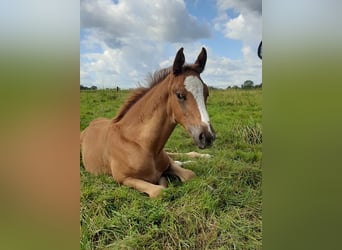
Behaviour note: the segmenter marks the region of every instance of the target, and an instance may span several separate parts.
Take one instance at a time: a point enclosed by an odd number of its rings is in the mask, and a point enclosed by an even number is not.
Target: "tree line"
[[[240,86],[235,85],[233,86],[228,86],[227,89],[253,89],[262,88],[262,83],[258,84],[259,85],[254,85],[254,82],[251,80],[247,80]],[[97,86],[94,85],[90,87],[85,87],[87,86],[80,85],[80,90],[97,90]],[[211,86],[208,87],[211,89],[216,89],[215,87]],[[117,86],[116,89],[118,91],[121,89]]]
[[[228,86],[227,89],[240,89],[238,88],[245,89],[261,88],[262,88],[262,83],[258,84],[259,85],[254,85],[254,82],[251,80],[247,80],[240,86],[235,85],[233,86]]]
[[[90,87],[85,87],[87,86],[80,85],[80,90],[97,90],[97,86],[94,86],[94,85]]]

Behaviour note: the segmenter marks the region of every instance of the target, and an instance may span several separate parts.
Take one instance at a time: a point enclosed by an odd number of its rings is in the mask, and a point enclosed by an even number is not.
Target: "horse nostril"
[[[205,144],[206,139],[205,136],[204,132],[202,132],[201,134],[200,132],[199,138],[200,142],[204,144]]]
[[[210,134],[207,138],[207,145],[210,145],[208,146],[212,145],[212,144],[214,140],[213,136],[211,135]]]
[[[214,139],[212,135],[207,133],[207,135],[205,132],[201,132],[203,133],[200,133],[199,137],[199,141],[204,147],[209,146],[211,146],[213,142]]]

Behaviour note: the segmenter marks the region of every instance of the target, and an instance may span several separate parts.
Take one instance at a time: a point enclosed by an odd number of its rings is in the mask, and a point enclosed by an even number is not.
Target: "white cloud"
[[[183,42],[192,41],[201,38],[206,38],[210,36],[210,28],[208,23],[200,23],[197,18],[188,14],[184,1],[178,0],[173,1],[167,0],[130,0],[120,1],[116,4],[110,0],[81,0],[81,27],[84,29],[92,29],[99,30],[101,34],[109,46],[114,45],[108,40],[125,43],[128,39],[137,39],[139,38],[158,41],[171,42]]]
[[[241,50],[243,57],[237,60],[230,60],[228,63],[223,60],[217,60],[215,64],[219,64],[215,68],[225,68],[229,71],[221,81],[223,83],[225,78],[232,85],[241,85],[246,80],[253,80],[257,84],[262,83],[261,68],[261,61],[258,59],[256,54],[259,43],[262,39],[262,4],[261,0],[217,0],[216,6],[217,8],[218,14],[214,21],[215,30],[220,32],[228,39],[238,40],[242,42],[242,46]]]
[[[238,17],[230,20],[225,24],[225,32],[226,32],[225,36],[229,38],[238,39],[240,39],[242,33],[245,28],[246,25],[245,20],[242,14],[241,13]]]
[[[165,60],[165,48],[167,44],[184,43],[189,43],[201,38],[208,38],[210,35],[210,28],[208,23],[199,22],[196,17],[192,16],[187,12],[185,4],[182,0],[139,0],[141,1],[132,0],[118,1],[115,3],[110,0],[81,0],[81,29],[83,33],[81,44],[82,48],[86,51],[81,54],[81,67],[83,71],[92,71],[93,78],[85,77],[81,79],[81,84],[94,84],[88,81],[101,82],[104,86],[113,87],[113,84],[124,84],[124,87],[136,87],[137,83],[143,81],[148,72],[156,70],[162,60]]]
[[[227,10],[228,9],[234,9],[239,12],[254,12],[261,16],[262,12],[262,0],[217,0],[217,7],[219,11],[219,12],[223,12]]]
[[[252,80],[255,84],[259,84],[262,82],[261,77],[261,64],[259,59],[251,52],[249,47],[245,47],[242,49],[244,52],[244,57],[240,59],[231,59],[215,55],[211,55],[208,59],[207,65],[206,69],[203,74],[203,79],[208,85],[223,88],[234,85],[241,86],[245,80]]]
[[[262,31],[261,1],[255,0],[251,1],[247,0],[242,1],[230,0],[217,0],[217,7],[219,14],[215,22],[215,27],[223,33],[225,37],[232,39],[242,40],[243,44],[257,44],[262,39],[261,35]],[[234,12],[239,14],[235,17],[230,17],[227,13],[228,10],[234,10]]]
[[[208,51],[208,60],[206,68],[203,74],[203,78],[210,86],[225,87],[229,85],[240,85],[246,80],[251,79],[257,84],[261,82],[261,63],[256,54],[256,48],[261,37],[261,18],[258,5],[254,3],[259,1],[230,1],[217,0],[217,7],[218,15],[214,20],[200,21],[189,13],[183,0],[120,0],[115,3],[111,0],[81,0],[81,74],[81,84],[89,86],[94,85],[101,87],[114,87],[118,85],[122,88],[132,88],[143,82],[148,73],[172,65],[176,51],[183,46],[187,63],[193,63],[200,51],[202,46],[206,47]],[[220,32],[228,39],[234,39],[241,40],[243,45],[241,49],[242,58],[233,60],[219,55],[217,50],[199,42],[199,39],[210,39],[212,28]],[[237,16],[229,17],[227,13],[227,9],[234,9]]]
[[[251,51],[251,48],[248,46],[244,46],[242,49],[243,54],[245,58],[250,55]]]

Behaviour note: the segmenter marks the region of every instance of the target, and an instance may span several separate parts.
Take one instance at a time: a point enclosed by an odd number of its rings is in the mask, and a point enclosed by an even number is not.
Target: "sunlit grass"
[[[261,249],[262,230],[261,217],[261,204],[262,198],[261,185],[262,107],[261,102],[262,90],[235,90],[211,90],[208,102],[208,112],[217,135],[213,147],[200,151],[196,147],[193,142],[181,126],[177,126],[166,145],[167,151],[178,152],[196,151],[213,155],[208,159],[199,159],[184,166],[196,172],[196,178],[182,185],[177,179],[170,179],[169,187],[158,199],[150,199],[135,190],[116,184],[110,176],[94,176],[86,172],[81,164],[81,212],[80,225],[81,235],[80,239],[81,249]],[[118,109],[130,92],[129,91],[99,90],[97,91],[81,91],[81,129],[85,128],[93,118],[101,117],[114,117]],[[176,160],[188,160],[183,157]]]

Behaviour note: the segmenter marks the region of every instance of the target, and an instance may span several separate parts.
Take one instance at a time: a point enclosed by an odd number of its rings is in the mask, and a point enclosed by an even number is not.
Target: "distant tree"
[[[80,86],[80,90],[88,90],[89,88],[85,86],[81,85]]]
[[[97,87],[93,85],[93,87],[92,85],[90,89],[93,90],[97,90]]]
[[[246,80],[241,86],[241,88],[246,89],[248,89],[253,88],[254,84],[254,82],[250,80]]]
[[[260,85],[255,85],[254,88],[262,88],[262,83],[258,84]]]

